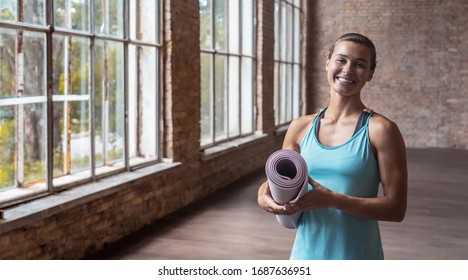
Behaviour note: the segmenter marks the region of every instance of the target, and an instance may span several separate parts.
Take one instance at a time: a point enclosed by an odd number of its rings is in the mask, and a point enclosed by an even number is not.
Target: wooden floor
[[[294,236],[294,231],[283,228],[277,224],[275,218],[257,207],[256,194],[259,185],[264,179],[264,172],[259,172],[220,191],[214,195],[192,207],[183,210],[163,220],[151,225],[95,254],[86,257],[86,259],[129,259],[140,260],[147,259],[156,260],[215,259],[247,260],[288,259]],[[408,149],[409,195],[407,215],[403,223],[380,222],[384,249],[386,259],[401,259],[405,260],[418,259],[468,259],[468,151],[437,149]]]

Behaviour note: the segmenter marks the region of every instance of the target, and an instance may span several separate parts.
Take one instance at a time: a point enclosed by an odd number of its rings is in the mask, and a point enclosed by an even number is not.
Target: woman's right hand
[[[290,215],[295,213],[296,211],[292,209],[292,207],[288,204],[284,205],[280,205],[276,203],[273,199],[267,182],[264,182],[260,187],[258,193],[258,203],[261,208],[270,213],[278,215]]]

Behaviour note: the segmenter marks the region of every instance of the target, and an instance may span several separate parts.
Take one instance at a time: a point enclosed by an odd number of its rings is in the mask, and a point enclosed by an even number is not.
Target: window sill
[[[227,153],[241,146],[266,138],[268,135],[260,132],[248,136],[236,139],[231,141],[225,142],[209,148],[202,150],[202,160],[208,160],[214,157],[222,155]]]
[[[104,178],[98,181],[90,183],[31,201],[27,203],[6,209],[0,211],[0,234],[13,230],[31,223],[34,218],[45,218],[88,202],[123,190],[131,186],[129,182],[144,178],[153,174],[170,170],[180,165],[180,163],[165,162],[128,172],[123,173],[113,176]]]

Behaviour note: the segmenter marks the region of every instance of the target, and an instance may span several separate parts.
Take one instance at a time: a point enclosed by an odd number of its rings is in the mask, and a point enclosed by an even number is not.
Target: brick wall
[[[366,35],[373,40],[377,48],[378,64],[374,78],[363,90],[363,98],[368,106],[392,119],[398,124],[408,147],[439,147],[468,148],[468,56],[468,36],[467,23],[468,2],[464,0],[415,0],[411,1],[397,0],[384,0],[380,1],[366,0],[318,0],[312,5],[310,13],[314,31],[308,34],[314,37],[309,49],[314,48],[315,70],[308,73],[314,87],[309,94],[313,94],[313,100],[309,100],[313,112],[327,104],[329,90],[324,67],[328,47],[341,35],[348,32],[358,32]]]
[[[200,65],[198,0],[176,1],[165,1],[165,31],[164,35],[165,55],[164,68],[165,78],[162,117],[164,121],[164,131],[162,139],[164,149],[163,154],[175,162],[181,162],[178,166],[120,185],[112,192],[93,199],[86,199],[71,206],[58,207],[54,210],[29,217],[23,221],[22,225],[10,230],[0,229],[0,259],[77,259],[95,251],[175,211],[207,196],[217,190],[263,167],[268,156],[281,145],[284,134],[274,134],[274,128],[272,99],[273,91],[273,19],[274,7],[271,1],[258,1],[259,14],[259,34],[265,34],[264,43],[258,52],[259,60],[257,87],[258,123],[259,128],[265,135],[253,141],[213,155],[202,155],[199,146]],[[6,225],[0,220],[0,227]]]

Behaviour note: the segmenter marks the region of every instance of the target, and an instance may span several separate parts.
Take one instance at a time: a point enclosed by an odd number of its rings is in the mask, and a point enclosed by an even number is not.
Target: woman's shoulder
[[[401,134],[399,129],[396,123],[387,117],[374,111],[372,117],[369,122],[369,132],[371,141],[375,144],[381,143],[383,144],[388,142],[386,141],[392,141],[396,139],[401,138]]]
[[[377,130],[377,132],[383,132],[395,129],[398,129],[397,124],[393,121],[387,117],[377,112],[373,112],[372,118],[370,119],[369,124],[369,129]]]

